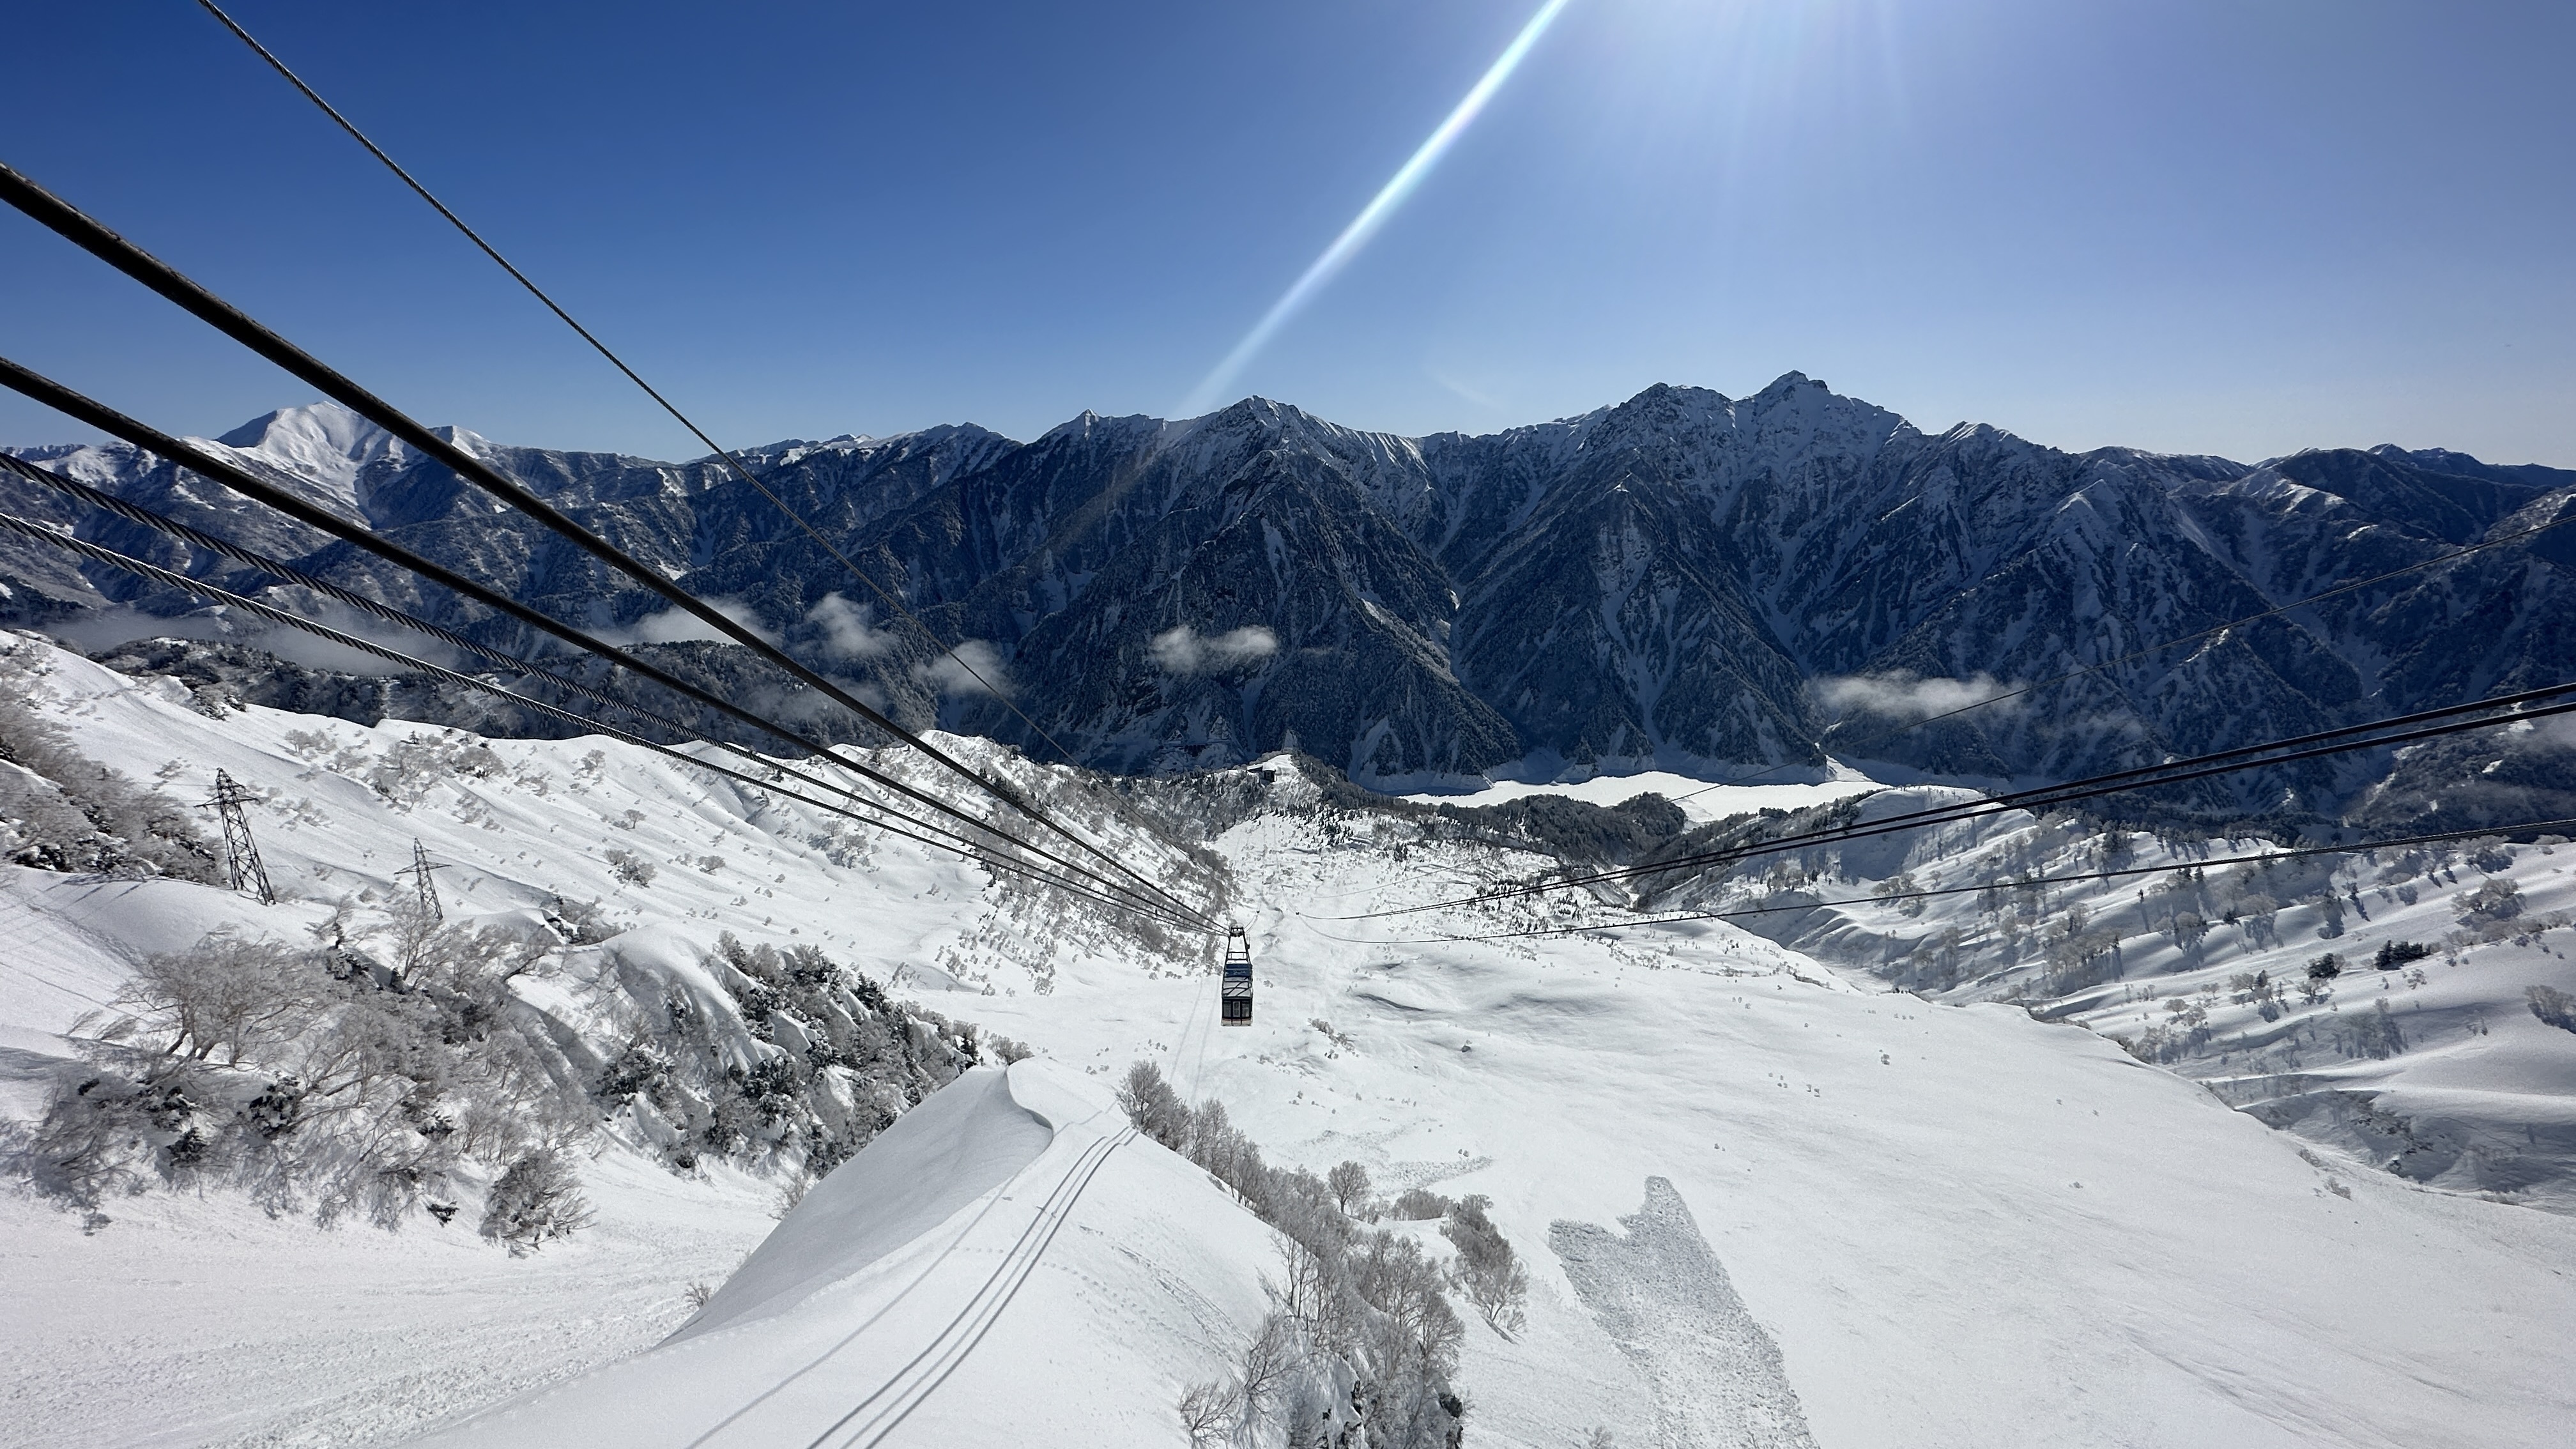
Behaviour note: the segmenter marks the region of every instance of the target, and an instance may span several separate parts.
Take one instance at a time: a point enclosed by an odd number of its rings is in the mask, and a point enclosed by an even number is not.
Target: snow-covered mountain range
[[[1483,437],[1361,434],[1257,398],[1187,422],[1082,417],[1025,445],[970,426],[754,449],[750,467],[959,652],[952,661],[728,469],[451,439],[1081,829],[1249,928],[1262,988],[1249,1030],[1215,1025],[1211,943],[824,816],[773,792],[285,633],[0,533],[0,653],[0,1250],[39,1308],[6,1316],[5,1443],[375,1443],[444,1423],[443,1443],[991,1442],[1447,1445],[1943,1443],[2554,1444],[2575,1411],[2553,1357],[2576,1320],[2576,973],[2562,947],[2576,903],[2556,833],[2237,863],[2293,823],[2400,832],[2576,815],[2576,737],[2530,722],[2158,801],[2149,815],[2016,814],[1641,879],[1641,896],[1482,890],[1953,799],[1994,778],[2071,775],[2565,679],[2576,541],[2576,474],[2382,447],[2265,462],[2053,451],[1983,427],[1935,436],[1794,373],[1747,399],[1663,386],[1587,416]],[[347,412],[275,412],[206,446],[308,500],[766,710],[853,740],[918,789],[945,783]],[[520,654],[543,641],[131,448],[53,446],[18,456]],[[344,609],[4,473],[0,508],[368,634]],[[221,772],[244,788],[278,901],[233,891],[192,814]],[[2359,586],[2160,653],[2140,650],[2357,580]],[[1108,1090],[1138,1061],[1168,1072],[1172,1105]],[[1917,730],[1904,726],[2027,683],[2036,692]],[[446,920],[418,907],[424,850]]]
[[[1584,416],[1480,437],[1360,433],[1258,398],[1188,421],[1082,416],[1025,445],[972,426],[774,445],[746,455],[763,480],[961,652],[1083,764],[1131,773],[1230,764],[1294,747],[1381,787],[1633,770],[1819,766],[1827,753],[1980,777],[2072,775],[2560,680],[2576,628],[2576,531],[2545,532],[2154,654],[2131,652],[2564,516],[2576,472],[2491,465],[2452,451],[2320,450],[2258,465],[2112,449],[2069,455],[1981,425],[1932,434],[1793,372],[1748,398],[1664,385]],[[900,717],[1050,750],[848,572],[722,466],[502,446],[459,432],[466,445],[693,591],[745,611],[802,658],[872,689]],[[318,405],[274,413],[223,438],[228,456],[530,603],[615,630],[732,689],[769,688],[635,589],[342,411]],[[536,641],[131,449],[58,446],[21,455],[518,650]],[[0,540],[4,619],[94,646],[153,632],[214,632],[187,599],[18,540]],[[0,506],[257,594],[269,582],[3,476]],[[2208,807],[2334,813],[2387,774],[2387,760],[2268,774]],[[2110,669],[1920,731],[1894,728],[1990,691],[2116,660]],[[2394,818],[2423,813],[2421,790],[2380,807]],[[2554,789],[2565,772],[2554,758],[2525,772]]]

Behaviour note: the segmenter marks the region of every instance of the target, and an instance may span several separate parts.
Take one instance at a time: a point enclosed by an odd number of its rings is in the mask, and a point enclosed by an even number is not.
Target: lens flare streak
[[[1416,188],[1517,67],[1571,0],[1547,0],[1461,101],[1384,186],[1190,395],[1183,411],[1194,414],[1214,405],[1251,359],[1350,262]]]

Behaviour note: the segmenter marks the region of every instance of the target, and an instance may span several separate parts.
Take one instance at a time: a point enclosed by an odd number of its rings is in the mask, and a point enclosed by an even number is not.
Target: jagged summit
[[[1017,707],[1088,763],[1135,772],[1235,763],[1291,746],[1378,785],[1468,783],[1499,771],[1821,769],[1817,741],[1913,767],[1981,776],[2088,773],[2186,746],[2213,749],[2564,674],[2552,641],[2576,632],[2576,592],[2511,548],[2428,570],[2289,625],[2079,675],[2047,708],[2009,707],[1922,732],[1849,717],[1855,697],[1904,716],[1904,691],[1851,694],[1843,679],[2054,679],[2143,644],[2257,614],[2335,578],[2372,576],[2453,548],[2505,519],[2576,495],[2576,472],[2495,466],[2440,450],[2319,450],[2259,466],[2114,448],[2069,455],[1981,423],[1927,435],[1899,415],[1792,370],[1743,398],[1665,382],[1576,417],[1477,436],[1362,432],[1258,395],[1188,420],[1082,413],[1024,445],[970,424],[753,450],[764,484],[835,541],[825,551],[722,465],[468,444],[651,566],[750,615],[816,661],[878,693],[905,720],[1020,740],[1030,727],[986,697],[947,689],[928,642],[888,621],[841,559],[856,559],[944,637],[989,649]],[[452,564],[570,613],[627,628],[665,607],[333,407],[282,410],[227,435],[230,447]],[[30,554],[30,544],[0,544],[1,610],[19,622],[200,606]],[[302,558],[314,543],[121,450],[45,450],[126,495]],[[78,510],[0,482],[23,513],[79,523]],[[2299,780],[2301,799],[2336,799],[2352,780]]]

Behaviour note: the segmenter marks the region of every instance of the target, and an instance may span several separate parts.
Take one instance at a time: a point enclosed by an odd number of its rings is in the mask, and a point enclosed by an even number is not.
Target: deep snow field
[[[685,957],[728,929],[749,941],[812,942],[932,1008],[1035,1046],[1036,1060],[967,1077],[917,1109],[773,1224],[770,1182],[718,1165],[680,1178],[607,1133],[581,1169],[599,1224],[523,1258],[422,1218],[396,1232],[264,1217],[238,1197],[153,1192],[106,1206],[103,1227],[14,1188],[0,1191],[0,1442],[31,1445],[356,1444],[398,1441],[460,1414],[447,1443],[1187,1444],[1171,1406],[1183,1383],[1215,1375],[1262,1312],[1269,1236],[1202,1172],[1122,1129],[1105,1089],[1136,1058],[1155,1060],[1187,1096],[1217,1096],[1277,1164],[1364,1163],[1380,1188],[1484,1194],[1532,1273],[1526,1331],[1508,1340],[1469,1315],[1461,1372],[1470,1444],[1573,1449],[1598,1426],[1633,1445],[2561,1445],[2576,1416],[2576,1217],[2429,1187],[2275,1130],[2094,1032],[1998,1002],[1937,1005],[1721,921],[1592,937],[1397,942],[1543,917],[1539,908],[1374,921],[1333,920],[1538,862],[1467,845],[1392,849],[1322,818],[1302,777],[1279,770],[1268,809],[1220,836],[1260,975],[1255,1023],[1218,1028],[1212,976],[1132,949],[1077,911],[1052,916],[907,842],[868,844],[607,741],[490,741],[499,771],[379,791],[363,777],[421,725],[357,726],[257,709],[209,720],[172,684],[128,680],[59,652],[37,690],[88,755],[197,801],[219,766],[268,798],[253,821],[284,902],[268,909],[213,888],[0,869],[0,1107],[27,1116],[68,1048],[59,1033],[110,995],[133,954],[174,948],[225,922],[298,938],[342,892],[393,893],[415,837],[438,859],[450,918],[527,922],[552,894],[598,898],[628,932],[548,959],[519,990],[570,1021],[609,968]],[[660,863],[651,886],[621,885],[604,859],[614,847]],[[719,1282],[778,1229],[690,1327],[689,1282]]]
[[[1502,779],[1478,790],[1455,793],[1416,793],[1400,797],[1419,803],[1486,807],[1544,793],[1604,806],[1615,805],[1641,794],[1656,793],[1674,801],[1695,824],[1762,809],[1794,810],[1876,790],[1880,785],[1854,771],[1834,769],[1830,780],[1799,780],[1794,775],[1820,771],[1745,771],[1746,784],[1712,784],[1692,777],[1661,770],[1622,775],[1596,775],[1584,780],[1545,784]]]

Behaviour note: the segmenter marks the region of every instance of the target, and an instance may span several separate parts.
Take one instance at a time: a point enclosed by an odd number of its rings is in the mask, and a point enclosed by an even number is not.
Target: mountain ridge
[[[720,464],[469,443],[573,516],[696,592],[747,610],[796,652],[869,691],[898,717],[1044,749],[1022,713],[1083,762],[1133,774],[1239,763],[1281,747],[1303,748],[1377,788],[1437,787],[1491,777],[1669,767],[1701,774],[1820,768],[1827,753],[1981,778],[2083,773],[2556,679],[2576,640],[2575,539],[2508,543],[2153,656],[2122,656],[2554,517],[2576,498],[2576,474],[2435,449],[2319,449],[2255,464],[2114,447],[2067,454],[1982,423],[1929,435],[1897,414],[1792,371],[1745,398],[1662,383],[1588,413],[1483,435],[1367,433],[1258,397],[1188,420],[1084,413],[1024,444],[970,424],[752,448],[744,462],[910,611],[1008,677],[1015,714],[893,618],[882,599]],[[585,625],[652,639],[661,603],[335,409],[283,409],[225,435],[235,457],[422,551]],[[525,651],[539,642],[286,522],[266,519],[128,448],[22,449],[120,495],[361,586],[485,641]],[[0,620],[38,627],[197,627],[194,603],[17,542],[0,549]],[[44,490],[8,479],[0,487],[14,510],[258,594],[266,588],[121,521],[86,517]],[[1910,731],[1929,681],[2024,683],[2085,671],[2053,695]],[[2381,762],[2311,770],[2261,787],[2323,808],[2386,773]],[[2204,791],[2211,810],[2259,803]]]

